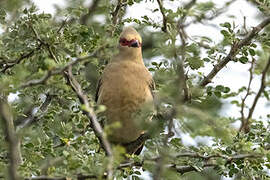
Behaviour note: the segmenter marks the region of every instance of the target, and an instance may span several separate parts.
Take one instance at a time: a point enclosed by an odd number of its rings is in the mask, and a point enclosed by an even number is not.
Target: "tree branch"
[[[81,103],[84,107],[83,109],[82,109],[85,115],[89,118],[91,125],[92,128],[96,136],[99,140],[101,145],[105,151],[107,156],[108,156],[109,160],[107,167],[108,173],[108,179],[112,179],[113,175],[113,154],[109,141],[108,141],[102,128],[98,121],[93,109],[93,108],[90,107],[87,97],[83,92],[83,91],[80,85],[75,78],[72,73],[72,66],[69,66],[68,70],[66,71],[65,72],[65,77],[67,78],[68,82],[68,83],[72,88],[73,90],[77,95]]]
[[[118,0],[117,4],[113,12],[111,13],[112,17],[112,21],[113,25],[116,25],[117,23],[118,15],[120,11],[122,6],[123,6],[122,1],[124,0]]]
[[[246,120],[244,112],[245,106],[245,102],[248,96],[250,95],[251,85],[253,78],[253,69],[255,61],[255,58],[252,58],[251,67],[250,65],[249,72],[249,80],[245,96],[244,97],[243,99],[242,97],[241,108],[240,112],[241,114],[241,123],[244,124],[245,122],[245,118]]]
[[[52,53],[51,45],[46,42],[40,38],[39,34],[37,32],[34,28],[31,23],[28,23],[28,24],[30,28],[33,32],[37,40],[38,41],[42,44],[47,48],[49,53],[51,57],[52,58],[53,58],[56,63],[59,63],[60,62],[53,52]],[[61,29],[57,31],[57,32],[61,30]],[[64,22],[64,24],[63,27],[65,24]]]
[[[27,117],[21,120],[18,120],[18,122],[21,123],[16,126],[16,130],[19,131],[19,130],[24,128],[30,125],[34,122],[38,121],[45,113],[47,111],[48,107],[50,104],[52,100],[53,95],[47,94],[46,97],[45,101],[42,103],[38,110],[43,114],[40,116],[36,115],[38,114],[33,114],[33,110],[32,108],[30,112],[27,116]]]
[[[214,66],[214,67],[208,75],[201,81],[199,85],[202,87],[203,87],[210,83],[212,80],[222,68],[224,68],[237,54],[241,48],[250,44],[252,39],[265,27],[269,24],[270,24],[270,17],[269,17],[263,21],[257,26],[252,29],[245,38],[238,42],[235,42],[232,46],[229,53],[224,59]]]
[[[161,14],[162,14],[163,22],[163,27],[161,28],[163,32],[165,32],[166,34],[167,30],[167,18],[165,14],[163,5],[162,0],[157,0]]]
[[[185,53],[186,55],[186,38],[187,36],[185,31],[184,26],[182,26],[183,21],[182,23],[179,19],[178,24],[178,33],[180,37],[181,41],[182,44],[180,45],[182,46],[181,51],[181,59],[179,59],[175,51],[175,59],[178,60],[178,65],[179,79],[180,89],[184,91],[184,95],[183,102],[187,102],[191,100],[191,95],[187,84],[187,80],[188,78],[186,74],[185,73],[184,65],[186,58]]]
[[[25,180],[67,180],[70,178],[64,177],[55,177],[41,176],[37,176],[39,177],[25,178]]]
[[[6,140],[8,144],[9,154],[8,152],[9,160],[9,166],[8,170],[9,178],[12,180],[18,180],[19,178],[17,171],[18,166],[21,160],[20,157],[20,150],[19,143],[18,139],[16,135],[13,121],[13,117],[9,106],[4,98],[0,96],[0,119],[2,122],[2,127],[6,137]]]
[[[21,85],[20,88],[25,88],[27,87],[36,85],[45,84],[50,77],[54,75],[58,75],[61,74],[69,68],[69,66],[72,66],[77,64],[88,59],[95,57],[100,49],[104,48],[105,47],[100,47],[100,48],[96,50],[92,53],[87,56],[83,57],[77,58],[68,63],[63,67],[58,69],[52,69],[47,71],[47,72],[42,78],[38,79],[31,80]]]
[[[206,155],[202,155],[198,153],[191,153],[187,152],[189,153],[183,153],[176,155],[177,156],[172,158],[176,158],[187,157],[194,158],[198,158],[202,159],[207,160],[215,158],[220,158],[224,159],[228,162],[230,162],[236,160],[250,158],[256,158],[261,157],[261,155],[255,154],[241,154],[230,156],[220,154]]]
[[[242,130],[246,133],[249,132],[249,121],[252,117],[253,114],[258,101],[260,97],[266,86],[266,74],[268,71],[270,67],[270,56],[269,59],[268,58],[267,63],[264,69],[263,70],[261,80],[261,84],[259,90],[256,95],[253,101],[253,103],[250,109],[249,108],[249,113],[247,117],[244,122],[245,123],[242,123],[240,128],[239,131],[243,131]]]
[[[27,53],[23,54],[17,59],[13,61],[9,62],[11,60],[4,60],[4,63],[1,62],[0,65],[0,67],[2,67],[4,68],[0,70],[1,73],[5,73],[9,68],[11,68],[17,64],[22,63],[20,62],[27,58],[32,57],[35,53],[37,51],[41,49],[42,44],[39,44],[37,48],[34,49]],[[5,58],[0,58],[0,59],[4,59]]]
[[[227,164],[237,160],[243,159],[258,158],[262,157],[261,155],[251,154],[241,154],[230,156],[223,155],[219,154],[209,155],[207,156],[201,155],[198,153],[192,153],[186,152],[188,153],[182,153],[170,158],[174,159],[186,157],[194,158],[203,159],[207,161],[210,159],[215,158],[221,158],[226,160],[225,164]],[[205,168],[210,167],[215,167],[219,166],[218,164],[205,162],[202,166],[203,169],[190,165],[177,165],[173,163],[171,164],[164,164],[165,168],[169,168],[176,171],[181,174],[184,174],[188,172],[197,171],[201,171]],[[124,168],[137,166],[138,167],[143,167],[145,161],[152,161],[156,162],[160,159],[158,158],[155,158],[151,159],[144,159],[143,161],[139,162],[128,162],[120,164],[120,165],[116,168],[120,170]],[[65,180],[65,177],[51,178],[53,177],[40,176],[42,177],[29,178],[24,179],[27,180],[61,180]],[[79,174],[78,176],[77,174],[78,180],[84,180],[90,178],[98,178],[97,176],[93,175],[87,175]],[[102,176],[105,178],[106,176],[107,175]]]

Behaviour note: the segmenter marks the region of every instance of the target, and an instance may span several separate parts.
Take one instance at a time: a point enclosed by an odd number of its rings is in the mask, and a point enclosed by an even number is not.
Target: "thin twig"
[[[178,56],[175,51],[175,58],[178,62],[179,81],[181,92],[182,90],[184,91],[184,95],[183,102],[188,102],[191,100],[191,96],[187,83],[188,76],[189,75],[185,74],[184,64],[186,59],[185,53],[186,55],[186,40],[187,36],[185,30],[183,26],[180,25],[184,22],[181,22],[179,19],[178,26],[178,33],[180,37],[181,41],[181,58],[180,60]]]
[[[248,158],[256,158],[261,157],[261,155],[255,154],[241,154],[230,156],[228,156],[220,154],[206,155],[202,155],[198,153],[191,153],[187,152],[189,153],[181,153],[171,158],[178,158],[187,157],[194,158],[198,158],[202,159],[207,160],[215,158],[220,158],[224,159],[229,162],[236,160]]]
[[[38,79],[31,80],[21,85],[20,88],[24,88],[36,85],[45,84],[50,77],[54,75],[58,75],[61,74],[68,69],[69,66],[72,66],[84,61],[91,58],[95,57],[100,49],[104,48],[102,47],[96,50],[92,53],[87,56],[83,57],[77,58],[68,63],[64,66],[61,68],[48,70],[47,72],[42,78]]]
[[[47,48],[49,53],[51,57],[52,58],[53,58],[56,63],[59,63],[60,62],[53,52],[51,48],[51,45],[46,42],[45,41],[41,39],[39,35],[35,29],[32,25],[33,24],[29,23],[28,24],[30,28],[33,32],[37,40],[38,41],[42,44]]]
[[[245,38],[238,42],[235,42],[232,46],[229,53],[224,59],[214,66],[214,67],[208,75],[200,82],[200,86],[203,87],[210,83],[212,80],[222,68],[223,68],[233,59],[234,59],[237,54],[241,48],[250,44],[252,39],[265,27],[269,24],[270,24],[270,17],[269,17],[263,21],[257,26],[252,29]]]
[[[66,19],[62,21],[61,26],[58,28],[57,33],[58,35],[64,27],[68,21],[68,16]]]
[[[105,151],[109,161],[107,165],[108,175],[107,179],[112,179],[113,175],[113,155],[111,147],[109,141],[108,141],[102,128],[98,121],[93,109],[90,105],[88,101],[87,97],[84,93],[80,85],[73,75],[72,72],[72,66],[69,66],[68,70],[66,72],[65,70],[65,75],[68,81],[68,83],[72,88],[73,90],[77,95],[82,105],[84,105],[83,111],[84,113],[89,119],[91,123],[91,126],[96,136],[99,140],[101,145]]]
[[[22,63],[20,62],[24,60],[24,59],[32,57],[35,53],[37,51],[41,49],[42,44],[39,44],[36,48],[27,53],[23,54],[17,59],[12,61],[8,60],[4,60],[6,61],[6,63],[0,64],[0,66],[4,66],[4,68],[0,71],[1,73],[5,73],[7,70],[11,68],[17,64]]]
[[[118,0],[117,4],[113,12],[111,13],[112,17],[112,24],[115,25],[117,24],[118,15],[121,9],[122,5],[122,0]]]
[[[245,106],[245,102],[248,96],[250,95],[251,85],[253,78],[253,71],[255,60],[255,58],[252,58],[251,65],[249,69],[249,80],[245,96],[244,97],[243,99],[242,97],[241,108],[240,112],[241,114],[241,123],[244,124],[246,118],[245,117],[244,112]]]
[[[161,28],[163,32],[165,32],[166,34],[167,30],[167,18],[165,14],[163,5],[162,0],[157,0],[159,7],[161,13],[163,18],[163,27]]]
[[[244,122],[245,123],[242,123],[239,131],[243,131],[242,130],[246,133],[249,132],[249,121],[252,117],[256,106],[258,101],[266,86],[266,74],[268,71],[270,67],[270,56],[269,59],[268,58],[267,63],[265,67],[262,72],[261,83],[260,87],[253,101],[251,108],[249,109],[249,113],[247,117]]]

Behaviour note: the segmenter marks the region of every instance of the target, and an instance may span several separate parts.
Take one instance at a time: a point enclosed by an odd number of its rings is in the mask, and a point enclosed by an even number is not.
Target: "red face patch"
[[[128,40],[124,38],[120,38],[119,42],[121,46],[136,47],[138,48],[141,47],[141,44],[138,40],[134,39],[133,39],[129,41]]]

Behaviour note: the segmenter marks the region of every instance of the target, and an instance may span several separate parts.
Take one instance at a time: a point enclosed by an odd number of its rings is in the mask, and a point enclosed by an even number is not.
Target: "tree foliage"
[[[169,1],[148,0],[155,8],[150,8],[153,14],[159,15],[158,21],[144,14],[139,18],[128,16],[128,9],[145,2],[141,0],[93,0],[90,4],[83,0],[73,1],[67,0],[64,7],[56,6],[56,14],[50,14],[38,11],[35,5],[29,0],[14,0],[10,1],[0,1],[0,21],[1,25],[0,44],[0,116],[1,122],[0,135],[0,178],[21,179],[81,179],[123,178],[140,179],[142,173],[148,174],[154,179],[219,179],[223,176],[239,179],[269,179],[270,157],[270,133],[269,116],[254,117],[254,112],[260,100],[269,100],[270,92],[269,74],[270,64],[270,4],[268,0],[249,0],[252,6],[259,10],[257,26],[251,27],[234,23],[231,19],[224,19],[224,23],[215,25],[224,38],[219,42],[213,41],[206,31],[204,36],[191,36],[187,30],[191,25],[200,24],[206,27],[217,17],[226,13],[229,6],[237,0],[227,1],[222,7],[218,7],[214,1],[170,1],[178,5],[176,9],[165,4]],[[100,75],[112,56],[116,53],[119,34],[123,26],[132,23],[143,37],[143,52],[145,63],[152,73],[156,83],[157,114],[151,123],[147,124],[149,136],[145,143],[145,149],[141,155],[124,155],[123,147],[107,144],[106,134],[107,128],[101,129],[97,116],[106,109],[102,106],[97,106],[95,102],[95,88]],[[215,84],[215,76],[229,64],[240,64],[249,68],[249,76],[245,77],[246,85],[236,90],[223,84]],[[207,136],[210,144],[200,143],[196,146],[184,146],[182,133],[188,133],[192,138]],[[230,101],[233,108],[238,109],[240,113],[231,118],[220,114],[225,101]],[[17,94],[17,100],[7,101],[11,94]],[[231,125],[236,122],[242,123],[239,129]],[[252,83],[257,83],[257,88],[253,88]]]

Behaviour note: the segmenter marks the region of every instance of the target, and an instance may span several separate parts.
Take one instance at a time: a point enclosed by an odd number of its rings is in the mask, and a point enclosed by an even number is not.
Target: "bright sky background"
[[[218,25],[227,21],[230,22],[234,22],[239,26],[243,25],[243,20],[245,15],[247,22],[247,29],[251,30],[250,29],[260,23],[261,20],[256,19],[256,14],[259,13],[257,9],[252,6],[245,0],[238,0],[231,5],[227,12],[222,15],[214,20],[210,23]],[[237,90],[241,87],[247,85],[249,75],[248,70],[249,66],[238,63],[229,63],[226,68],[223,68],[214,79],[214,84],[219,84],[230,87],[232,91],[233,90]],[[158,8],[158,4],[147,1],[139,4],[136,4],[128,8],[126,17],[141,18],[141,16],[147,15],[148,16],[157,22],[162,23],[162,17],[160,12],[152,13],[151,10],[152,9]],[[187,28],[187,32],[190,36],[199,35],[206,35],[211,38],[216,42],[220,41],[224,37],[219,33],[221,29],[216,29],[219,27],[210,27],[204,26],[200,24],[194,24]],[[53,5],[53,4],[57,4],[62,6],[65,4],[65,0],[59,0],[55,1],[49,0],[33,0],[36,5],[37,5],[41,12],[52,13],[52,15],[55,11]],[[225,101],[221,114],[226,116],[235,117],[239,117],[240,114],[239,109],[235,106],[230,104],[229,101]],[[270,113],[270,105],[266,106],[267,102],[268,101],[260,99],[254,113],[254,117],[258,118],[259,116],[265,117],[268,111]],[[187,134],[182,134],[183,143],[186,145],[196,145],[198,141],[209,142],[209,138],[202,137],[198,137],[194,140]],[[170,7],[174,9],[178,6],[174,4],[180,4],[180,0],[173,4],[173,2],[167,0],[163,2],[166,8]],[[256,91],[260,88],[260,78],[255,78],[252,84],[252,88]],[[220,7],[229,0],[221,0],[212,2],[218,3]],[[247,99],[247,103],[251,104],[253,100],[253,96],[252,98]],[[204,72],[208,72],[213,67],[206,67]],[[228,16],[233,15],[238,18],[233,19]],[[206,2],[206,0],[198,0],[198,2]],[[10,96],[10,100],[14,98],[16,96]],[[149,179],[149,177],[145,176],[144,175],[145,179]],[[240,125],[240,121],[236,126],[236,127]],[[102,20],[102,17],[97,19]]]

